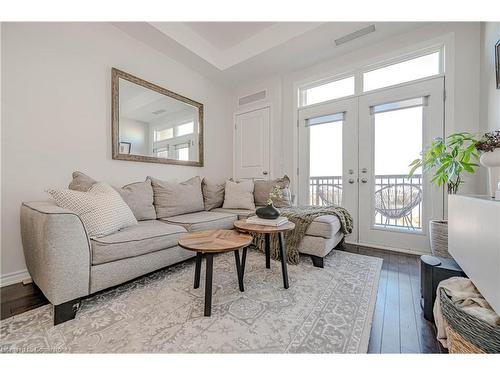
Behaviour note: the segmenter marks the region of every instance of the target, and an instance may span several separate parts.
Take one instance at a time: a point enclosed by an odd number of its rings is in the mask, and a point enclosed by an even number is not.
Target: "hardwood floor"
[[[369,347],[369,353],[439,353],[444,351],[435,338],[434,326],[424,319],[420,305],[420,274],[419,257],[410,255],[380,250],[361,246],[345,245],[345,251],[378,257],[384,260],[380,278],[378,294],[375,309]],[[1,320],[9,317],[38,307],[48,303],[40,290],[32,284],[24,285],[20,283],[4,287],[0,289],[1,305]]]
[[[422,310],[420,306],[420,260],[418,256],[399,253],[358,246],[346,245],[346,251],[365,255],[378,257],[384,260],[380,277],[378,294],[375,308],[368,353],[441,353],[445,351],[436,339],[433,324],[424,319]]]

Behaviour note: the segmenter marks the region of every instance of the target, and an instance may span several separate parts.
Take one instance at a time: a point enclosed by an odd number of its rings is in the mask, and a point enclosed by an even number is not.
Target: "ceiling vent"
[[[159,110],[153,111],[152,114],[157,115],[161,114],[167,111],[165,109],[161,109]]]
[[[238,102],[239,106],[241,106],[249,104],[258,101],[266,99],[267,94],[266,90],[264,90],[259,92],[239,98]]]
[[[349,42],[353,40],[374,32],[375,32],[375,24],[374,26],[373,24],[369,26],[361,29],[337,39],[335,39],[335,42],[336,46]]]

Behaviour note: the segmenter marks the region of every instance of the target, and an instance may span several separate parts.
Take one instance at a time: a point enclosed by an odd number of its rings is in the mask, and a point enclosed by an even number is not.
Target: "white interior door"
[[[242,179],[254,178],[261,179],[268,179],[270,168],[270,112],[268,107],[236,115],[235,122],[235,133],[234,172],[235,178]]]
[[[443,98],[444,82],[441,77],[361,96],[359,102],[359,242],[389,247],[422,251],[429,251],[428,224],[429,220],[443,218],[443,190],[430,185],[430,176],[419,171],[412,178],[408,178],[409,163],[420,156],[420,152],[429,145],[434,137],[443,136],[444,128],[444,102]]]
[[[299,112],[299,167],[298,176],[299,180],[298,201],[299,205],[340,205],[346,208],[352,215],[355,223],[357,222],[358,202],[358,121],[357,98],[333,102],[302,109]],[[355,231],[352,235],[348,236],[348,240],[357,242],[357,235]]]

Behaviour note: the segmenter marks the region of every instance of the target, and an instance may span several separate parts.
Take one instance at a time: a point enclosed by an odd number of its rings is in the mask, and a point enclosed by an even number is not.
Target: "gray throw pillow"
[[[75,171],[71,174],[73,178],[68,187],[69,189],[83,192],[87,192],[97,181],[79,171]]]
[[[244,180],[236,182],[229,180],[226,183],[225,188],[223,208],[254,210],[255,208],[253,190],[254,192],[254,184],[252,180]]]
[[[292,206],[292,200],[290,188],[290,179],[286,174],[284,177],[272,180],[258,180],[254,181],[254,195],[255,205],[260,206],[266,205],[268,197],[274,186],[278,185],[282,189],[283,197],[281,198],[274,198],[273,201],[274,206],[279,208],[282,207],[288,207]]]
[[[181,183],[164,181],[151,177],[147,177],[151,180],[154,194],[154,204],[156,211],[157,218],[165,218],[188,213],[195,212],[204,211],[204,205],[201,187],[201,178],[197,176]]]
[[[202,191],[204,200],[204,204],[205,210],[209,211],[210,210],[216,208],[222,207],[224,200],[225,182],[218,184],[204,178],[202,182]]]
[[[147,220],[156,220],[156,212],[153,203],[153,191],[151,183],[151,180],[147,179],[143,182],[137,182],[126,185],[121,188],[115,188],[130,208],[138,221]]]
[[[156,212],[153,203],[153,192],[150,179],[146,179],[146,181],[133,183],[126,185],[121,188],[113,187],[121,196],[122,198],[132,211],[136,219],[140,221],[145,220],[152,220],[156,219]],[[77,171],[72,173],[73,179],[69,185],[69,189],[78,191],[87,192],[97,181],[81,172]]]

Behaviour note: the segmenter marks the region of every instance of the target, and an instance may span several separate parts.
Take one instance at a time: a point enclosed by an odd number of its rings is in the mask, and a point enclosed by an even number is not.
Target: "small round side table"
[[[205,303],[204,310],[204,316],[211,316],[212,287],[213,265],[213,255],[219,253],[234,251],[239,288],[242,293],[244,291],[243,278],[246,249],[252,242],[252,237],[246,234],[240,233],[234,230],[209,230],[185,234],[181,236],[178,241],[179,246],[185,249],[196,252],[195,274],[194,281],[194,288],[199,289],[202,257],[205,253],[206,261]],[[243,248],[243,255],[242,264],[240,263],[239,250]]]
[[[284,233],[295,229],[295,223],[289,222],[280,226],[271,226],[252,224],[246,223],[246,220],[239,220],[234,223],[234,227],[241,232],[263,234],[265,235],[265,246],[266,268],[270,269],[270,234],[274,233],[278,234],[279,247],[284,288],[288,290],[289,286],[287,267],[287,260],[284,237]]]

